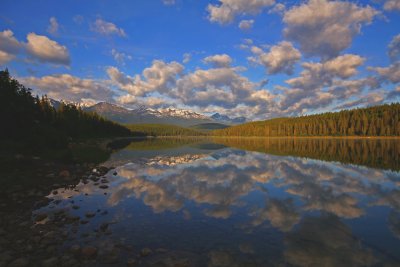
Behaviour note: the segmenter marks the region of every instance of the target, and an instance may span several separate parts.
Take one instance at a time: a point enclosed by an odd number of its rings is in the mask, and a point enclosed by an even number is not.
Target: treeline
[[[131,125],[126,125],[127,128],[131,130],[132,134],[136,135],[137,136],[143,135],[144,136],[202,136],[206,135],[205,133],[191,129],[186,128],[178,126],[165,124],[129,124]]]
[[[126,136],[131,134],[129,129],[101,117],[94,113],[86,113],[74,104],[61,103],[57,109],[54,108],[47,97],[43,97],[33,96],[30,90],[11,77],[8,70],[0,71],[0,118],[2,126],[0,133],[1,143],[2,147],[9,146],[17,146],[21,149],[54,148],[64,148],[73,140],[83,139],[97,137]]]
[[[253,122],[218,130],[213,131],[213,135],[222,136],[400,136],[400,103],[388,104],[379,106],[334,112],[290,118],[280,118],[263,121]]]
[[[303,157],[327,161],[335,161],[348,164],[362,165],[369,167],[399,171],[400,169],[400,144],[396,139],[384,138],[386,139],[346,138],[254,138],[214,137],[214,142],[228,146],[246,150],[281,156],[288,156]]]

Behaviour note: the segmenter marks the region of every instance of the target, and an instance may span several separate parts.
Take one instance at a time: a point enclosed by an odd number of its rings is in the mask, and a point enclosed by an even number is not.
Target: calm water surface
[[[81,223],[72,223],[63,225],[69,236],[64,245],[66,250],[75,244],[91,245],[103,250],[118,246],[116,253],[119,259],[128,259],[142,251],[142,257],[136,256],[136,266],[400,266],[400,140],[304,139],[236,139],[192,140],[158,139],[132,142],[129,146],[113,154],[104,166],[115,167],[99,180],[90,178],[69,189],[60,188],[56,195],[50,194],[51,204],[34,211],[34,215],[45,212],[49,214],[49,220],[61,211],[80,218]]]

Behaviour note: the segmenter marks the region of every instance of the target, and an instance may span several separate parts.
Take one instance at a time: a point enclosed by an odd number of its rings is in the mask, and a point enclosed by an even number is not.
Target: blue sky
[[[106,101],[133,108],[140,105],[158,108],[174,106],[208,114],[215,112],[258,119],[305,114],[398,101],[400,94],[400,29],[400,0],[350,1],[326,1],[224,0],[209,1],[197,0],[100,1],[15,1],[3,0],[0,12],[0,67],[9,69],[12,75],[37,92],[58,99],[87,103]]]

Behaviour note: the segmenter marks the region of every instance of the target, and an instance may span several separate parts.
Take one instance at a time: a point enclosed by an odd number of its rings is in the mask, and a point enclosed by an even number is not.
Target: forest
[[[7,148],[17,150],[33,150],[49,148],[54,148],[58,149],[67,147],[70,142],[90,138],[121,136],[127,136],[131,135],[130,130],[123,126],[107,120],[99,116],[95,113],[87,113],[81,110],[78,106],[61,102],[60,106],[57,109],[52,106],[49,99],[45,96],[40,98],[32,95],[31,89],[27,88],[11,77],[8,70],[0,71],[0,118],[3,126],[0,132],[0,144],[3,149]]]
[[[333,112],[289,118],[279,118],[262,121],[252,122],[223,129],[213,131],[212,134],[218,136],[400,136],[400,103],[392,103],[378,106]]]
[[[196,130],[182,127],[174,125],[162,124],[131,124],[125,126],[133,132],[131,133],[138,136],[142,135],[147,136],[203,136],[207,134]]]

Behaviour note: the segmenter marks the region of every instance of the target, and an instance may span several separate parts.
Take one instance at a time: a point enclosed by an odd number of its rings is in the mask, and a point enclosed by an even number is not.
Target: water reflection
[[[73,226],[74,231],[81,233],[100,229],[106,223],[109,236],[76,235],[69,243],[79,242],[94,243],[100,240],[122,240],[126,244],[141,247],[164,248],[148,257],[138,257],[140,266],[165,261],[165,257],[185,260],[183,266],[264,266],[268,265],[321,266],[368,266],[400,263],[396,255],[400,255],[400,207],[399,172],[391,171],[398,168],[398,141],[390,140],[350,140],[344,141],[320,140],[298,141],[285,139],[267,140],[259,139],[260,145],[257,141],[219,140],[224,146],[202,141],[164,141],[154,140],[143,143],[135,142],[124,150],[115,153],[105,165],[117,167],[100,180],[92,179],[84,180],[74,188],[61,190],[50,198],[60,202],[56,208],[45,207],[37,212],[62,210],[76,216],[86,216],[86,222]],[[295,157],[300,155],[314,158],[325,153],[323,160],[333,157],[337,161],[380,167],[376,169],[363,166]],[[93,210],[106,213],[103,217],[86,215]],[[348,150],[353,152],[337,159],[341,153]],[[374,153],[370,149],[377,149],[376,154],[366,157],[364,153]],[[246,150],[249,146],[263,153]],[[73,203],[79,203],[79,209],[73,209]],[[269,154],[269,148],[273,148],[274,153]]]

